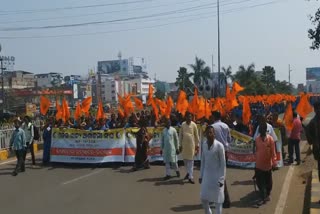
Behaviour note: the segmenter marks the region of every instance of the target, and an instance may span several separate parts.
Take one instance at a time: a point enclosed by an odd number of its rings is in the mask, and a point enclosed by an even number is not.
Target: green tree
[[[175,85],[181,90],[183,90],[188,94],[192,93],[193,89],[193,84],[190,80],[190,77],[193,75],[189,73],[185,67],[179,67],[181,68],[177,71],[178,73],[178,77],[176,79]]]
[[[230,66],[227,67],[229,68],[222,67],[222,72],[220,74],[220,84],[223,83],[226,85],[228,84],[228,80],[234,81],[232,80],[234,80],[234,76],[232,74],[232,67]]]
[[[274,88],[275,84],[275,69],[271,66],[265,66],[262,71],[262,75],[261,79],[264,84],[265,84],[268,89]]]
[[[234,80],[238,82],[239,84],[245,88],[245,90],[239,93],[246,95],[258,95],[267,94],[267,89],[263,83],[258,77],[255,71],[255,66],[252,62],[246,69],[243,65],[239,66],[239,69],[234,76]]]
[[[209,79],[211,79],[210,75],[211,71],[210,67],[206,66],[206,63],[201,59],[197,57],[195,59],[195,64],[190,64],[190,66],[193,70],[193,73],[190,74],[193,76],[193,83],[198,87],[203,86],[207,84]]]
[[[290,84],[286,81],[281,81],[277,80],[276,82],[275,80],[275,93],[286,94],[291,94],[293,88],[291,84]]]
[[[159,99],[165,99],[166,93],[162,90],[157,90],[155,93],[155,97]]]
[[[311,40],[312,41],[312,45],[309,47],[314,50],[320,48],[320,7],[315,14],[315,15],[310,17],[311,22],[314,27],[313,29],[309,29],[308,32],[308,36]]]

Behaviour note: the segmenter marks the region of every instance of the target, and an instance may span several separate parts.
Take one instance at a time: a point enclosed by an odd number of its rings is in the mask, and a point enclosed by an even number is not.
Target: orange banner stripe
[[[51,155],[70,156],[82,156],[95,157],[114,156],[121,156],[123,152],[123,149],[121,148],[103,149],[83,149],[65,148],[51,148]]]

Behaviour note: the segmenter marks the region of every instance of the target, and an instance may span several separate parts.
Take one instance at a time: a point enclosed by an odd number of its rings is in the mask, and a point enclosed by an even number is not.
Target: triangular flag
[[[236,82],[234,82],[232,88],[232,93],[237,94],[239,92],[244,90],[245,89]]]
[[[153,96],[154,92],[154,88],[152,84],[150,82],[149,87],[148,94],[148,98],[147,105],[152,105]]]
[[[144,106],[143,108],[143,103],[142,102],[139,98],[135,97],[134,98],[135,105],[138,110],[143,110]]]
[[[82,113],[81,110],[81,105],[79,101],[77,103],[76,109],[74,115],[75,120],[81,119],[80,118]]]
[[[306,118],[308,114],[312,112],[313,110],[313,108],[308,100],[308,95],[306,94],[302,94],[300,97],[300,101],[296,108],[296,111],[302,118]]]
[[[291,131],[293,127],[293,115],[292,106],[290,102],[287,106],[287,108],[286,108],[283,120],[287,129],[287,130]]]
[[[89,110],[91,106],[92,101],[92,97],[88,97],[86,98],[82,101],[82,105],[80,106],[82,106],[82,110],[83,112],[88,114],[89,112]]]
[[[40,111],[42,115],[46,115],[49,109],[51,104],[49,99],[43,96],[41,96],[40,99]]]

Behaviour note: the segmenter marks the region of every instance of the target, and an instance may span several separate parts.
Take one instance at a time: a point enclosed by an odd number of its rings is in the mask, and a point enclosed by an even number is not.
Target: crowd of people
[[[212,112],[210,119],[203,119],[196,121],[191,113],[187,112],[184,117],[178,113],[172,113],[170,118],[163,117],[156,121],[151,111],[143,111],[129,115],[128,119],[112,113],[109,119],[103,119],[95,120],[94,116],[83,117],[78,120],[70,119],[68,121],[56,120],[52,117],[48,117],[41,126],[42,136],[44,143],[43,164],[48,164],[50,160],[51,132],[53,128],[75,128],[85,130],[103,130],[119,128],[140,127],[137,136],[137,143],[135,159],[133,170],[146,169],[150,168],[148,158],[149,142],[152,136],[148,132],[147,127],[164,126],[161,141],[161,152],[165,165],[165,173],[164,180],[172,179],[171,170],[174,170],[176,176],[180,177],[177,155],[182,155],[186,173],[184,179],[191,184],[195,183],[193,174],[194,164],[194,157],[198,152],[201,145],[201,166],[199,182],[201,186],[201,200],[206,213],[212,213],[210,203],[214,202],[217,214],[222,213],[222,208],[227,208],[231,205],[226,180],[226,168],[228,161],[228,149],[231,142],[230,129],[252,136],[255,142],[256,167],[254,176],[260,195],[256,205],[258,207],[270,201],[270,196],[272,188],[272,171],[277,169],[276,143],[278,140],[273,128],[280,128],[283,145],[288,143],[288,164],[296,162],[297,166],[301,163],[300,154],[300,142],[303,129],[301,121],[296,112],[293,112],[293,129],[288,133],[277,112],[256,113],[248,125],[243,125],[241,115],[236,113],[228,114],[223,117],[218,111]],[[17,159],[17,164],[12,174],[14,176],[25,171],[25,163],[26,153],[30,148],[32,159],[32,165],[36,165],[33,148],[34,136],[34,126],[30,117],[26,116],[22,120],[16,119],[14,122],[15,128],[10,141],[10,148],[15,152]],[[308,142],[314,145],[314,154],[320,165],[319,133],[320,103],[314,103],[315,117],[305,128]],[[206,141],[200,142],[197,122],[207,127],[205,131]],[[282,147],[283,158],[287,154]],[[174,127],[179,127],[179,134]],[[296,159],[294,160],[294,150]]]

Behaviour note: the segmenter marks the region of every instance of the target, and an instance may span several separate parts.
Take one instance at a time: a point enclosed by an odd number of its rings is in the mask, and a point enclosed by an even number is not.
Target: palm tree
[[[232,74],[232,67],[230,66],[227,67],[229,68],[222,67],[222,72],[220,74],[220,85],[227,85],[228,83],[229,78],[232,82],[234,80],[234,76]]]
[[[193,75],[190,73],[188,73],[187,69],[184,67],[180,67],[178,71],[178,77],[176,79],[175,85],[179,87],[180,90],[188,91],[192,91],[193,85],[191,81],[190,82],[190,77]]]
[[[253,81],[257,80],[257,76],[255,72],[255,66],[252,62],[246,69],[244,66],[244,65],[239,66],[239,69],[234,76],[234,79],[238,81],[240,85],[245,85]]]
[[[198,87],[201,85],[203,85],[207,84],[209,79],[211,79],[210,75],[211,71],[210,67],[206,66],[206,63],[201,59],[197,57],[195,59],[195,64],[190,64],[190,66],[193,70],[194,72],[190,74],[193,76],[193,80],[194,84]]]

